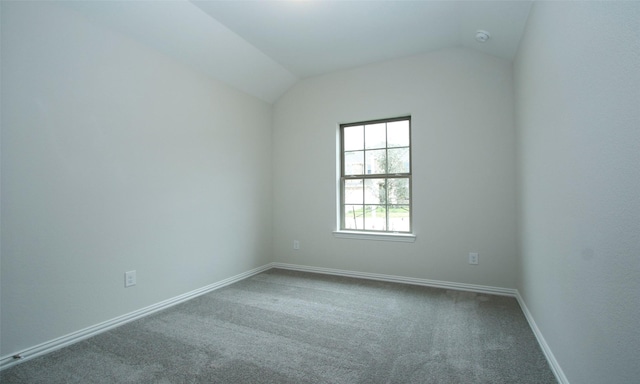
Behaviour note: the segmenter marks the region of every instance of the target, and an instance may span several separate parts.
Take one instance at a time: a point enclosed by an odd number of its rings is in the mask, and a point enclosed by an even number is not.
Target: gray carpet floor
[[[557,383],[515,298],[350,278],[273,269],[38,358],[27,361],[0,373],[1,383],[303,383],[537,383]]]

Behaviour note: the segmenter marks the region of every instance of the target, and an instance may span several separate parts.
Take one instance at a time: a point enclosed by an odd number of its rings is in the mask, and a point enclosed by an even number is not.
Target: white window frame
[[[338,181],[337,190],[337,230],[333,231],[334,236],[340,238],[370,240],[377,240],[401,242],[414,242],[416,237],[413,231],[413,205],[412,174],[413,166],[412,161],[411,120],[411,116],[402,116],[400,117],[363,121],[349,123],[339,124],[338,129],[338,162],[337,177]],[[352,229],[345,229],[344,209],[345,205],[344,200],[344,190],[345,180],[354,179],[367,179],[369,178],[402,178],[408,180],[409,188],[409,231],[403,232],[395,232],[390,230]],[[396,122],[398,121],[409,121],[409,172],[400,174],[386,173],[371,175],[366,174],[360,175],[345,175],[344,162],[345,157],[344,138],[344,127],[363,126],[374,124]],[[389,151],[388,143],[385,143],[385,150]],[[388,201],[384,205],[389,205]]]

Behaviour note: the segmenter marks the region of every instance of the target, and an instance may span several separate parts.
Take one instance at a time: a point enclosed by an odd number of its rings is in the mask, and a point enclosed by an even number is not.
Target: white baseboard
[[[178,304],[257,274],[272,268],[271,263],[251,270],[203,287],[132,312],[98,324],[83,329],[69,334],[0,358],[0,371],[20,363],[51,352],[86,339],[132,321]]]
[[[417,278],[405,277],[393,275],[380,274],[316,267],[282,263],[271,263],[272,267],[277,268],[300,271],[326,274],[374,280],[424,286],[447,289],[466,291],[516,297],[516,289],[459,283]]]
[[[570,384],[554,355],[537,325],[535,321],[519,291],[516,290],[516,298],[543,352],[548,362],[553,373],[560,384]]]

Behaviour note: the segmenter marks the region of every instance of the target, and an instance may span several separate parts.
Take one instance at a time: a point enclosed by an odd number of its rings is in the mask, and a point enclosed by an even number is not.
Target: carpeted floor
[[[510,383],[557,383],[515,298],[273,269],[44,356],[20,364],[0,373],[1,383],[275,383]]]

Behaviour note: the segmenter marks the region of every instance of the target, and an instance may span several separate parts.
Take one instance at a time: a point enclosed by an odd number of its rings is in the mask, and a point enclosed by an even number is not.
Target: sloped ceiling
[[[509,60],[515,57],[532,1],[286,1],[196,1],[176,0],[154,2],[116,1],[64,2],[65,6],[72,8],[88,17],[182,61],[198,70],[268,102],[274,102],[299,79],[378,62],[451,47],[466,47]],[[485,43],[478,43],[474,37],[477,29],[489,30],[492,38]]]

